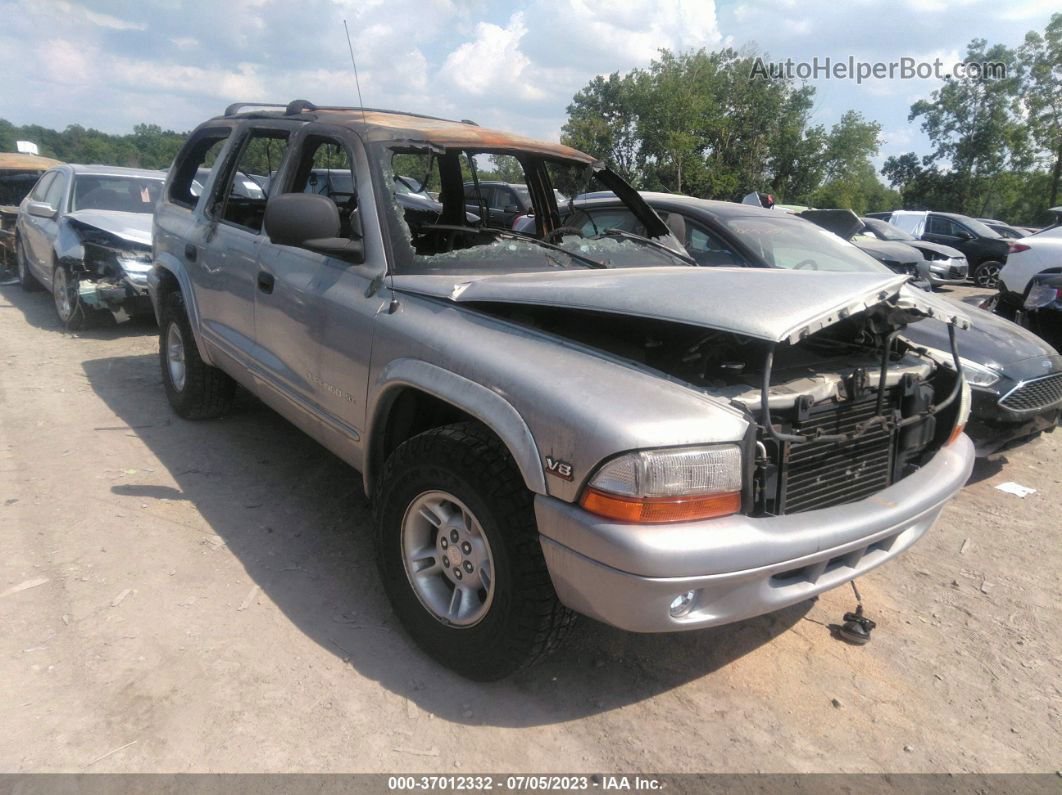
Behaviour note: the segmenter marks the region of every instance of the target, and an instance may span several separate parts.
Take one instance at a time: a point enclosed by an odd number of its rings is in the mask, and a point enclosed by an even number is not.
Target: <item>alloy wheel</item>
[[[490,609],[494,595],[494,565],[491,547],[480,523],[471,511],[457,498],[445,491],[429,491],[419,495],[408,505],[402,524],[402,558],[408,580],[421,603],[436,619],[447,626],[468,627],[480,622]]]

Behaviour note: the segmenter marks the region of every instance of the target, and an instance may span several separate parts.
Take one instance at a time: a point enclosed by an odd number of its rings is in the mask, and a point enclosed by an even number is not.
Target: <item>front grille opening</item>
[[[1028,382],[1017,387],[999,401],[1000,406],[1009,410],[1017,412],[1028,412],[1046,409],[1062,403],[1062,373],[1057,373]]]

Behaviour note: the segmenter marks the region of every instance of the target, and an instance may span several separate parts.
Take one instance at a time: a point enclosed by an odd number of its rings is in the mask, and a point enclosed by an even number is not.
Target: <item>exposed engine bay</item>
[[[907,319],[885,303],[853,315],[795,342],[773,343],[733,333],[665,321],[553,307],[504,304],[478,304],[479,310],[645,366],[723,399],[748,415],[757,432],[747,442],[755,468],[748,479],[747,510],[754,515],[773,515],[816,509],[861,499],[916,471],[953,433],[960,409],[961,382],[954,369],[940,366],[925,349],[918,349],[896,336]]]
[[[91,311],[109,311],[120,321],[132,315],[152,312],[147,292],[146,276],[152,264],[152,251],[150,245],[68,217],[60,241],[63,246],[60,262],[68,268],[76,290],[79,304]]]

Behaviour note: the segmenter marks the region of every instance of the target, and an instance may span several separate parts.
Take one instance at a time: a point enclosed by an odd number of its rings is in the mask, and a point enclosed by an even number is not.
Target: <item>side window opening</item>
[[[357,196],[358,185],[357,174],[351,152],[345,145],[335,139],[311,136],[304,143],[290,190],[294,192],[314,193],[328,197],[336,204],[340,218],[340,236],[350,239],[359,239],[362,235]]]
[[[204,189],[207,180],[230,133],[228,129],[204,133],[191,142],[190,147],[178,163],[176,171],[171,181],[169,192],[169,201],[190,209],[195,207]]]
[[[226,178],[215,190],[215,205],[220,207],[217,217],[222,222],[239,226],[259,234],[262,229],[271,176],[280,166],[287,150],[289,133],[282,130],[252,130]]]
[[[46,194],[51,185],[57,176],[57,172],[48,172],[43,175],[37,183],[29,195],[29,199],[33,201],[43,201]]]
[[[62,200],[62,196],[67,181],[63,174],[57,172],[55,178],[48,187],[44,197],[43,201],[54,208],[59,209]]]

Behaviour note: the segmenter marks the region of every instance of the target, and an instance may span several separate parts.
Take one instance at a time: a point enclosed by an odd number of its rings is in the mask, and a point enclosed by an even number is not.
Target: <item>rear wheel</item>
[[[205,363],[200,357],[190,325],[182,294],[177,290],[163,296],[160,316],[160,365],[163,385],[172,408],[181,417],[193,420],[215,418],[223,415],[230,410],[235,393],[235,382],[224,372]]]
[[[532,496],[504,445],[476,423],[461,423],[427,431],[398,446],[379,476],[375,497],[377,560],[383,585],[400,620],[415,642],[435,659],[472,680],[498,680],[532,663],[559,642],[575,616],[559,603],[543,557],[534,516]]]
[[[989,289],[997,287],[999,282],[999,275],[1003,265],[997,261],[987,261],[980,264],[975,270],[973,274],[973,279],[976,285],[983,288]]]
[[[16,246],[16,261],[19,283],[23,290],[29,292],[38,291],[42,289],[41,285],[29,269],[28,261],[21,240],[18,240]]]

